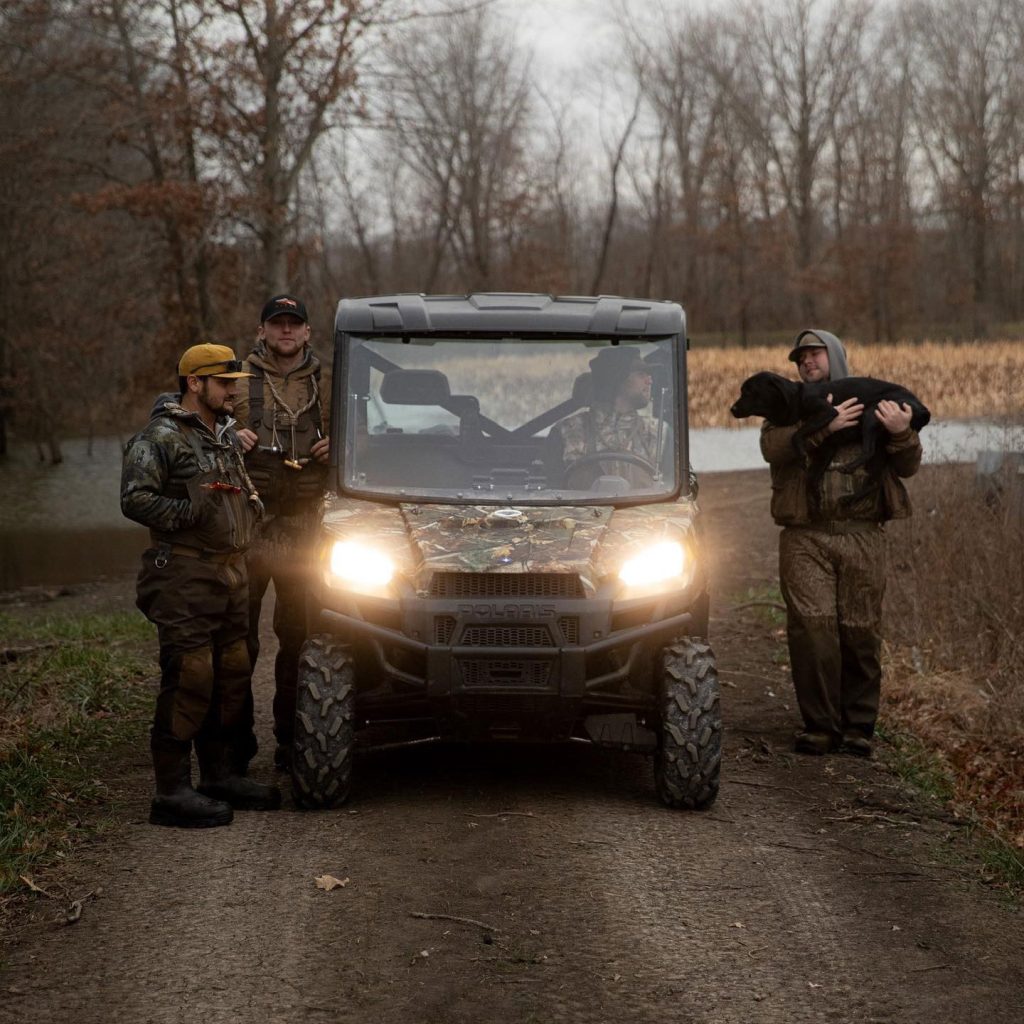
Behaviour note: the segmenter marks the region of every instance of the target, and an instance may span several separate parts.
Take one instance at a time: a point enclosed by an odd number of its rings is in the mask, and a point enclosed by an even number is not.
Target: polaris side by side
[[[465,296],[394,295],[341,301],[337,310],[331,410],[331,476],[316,564],[310,636],[301,653],[291,781],[300,807],[333,807],[349,796],[357,746],[432,740],[550,742],[584,741],[653,756],[657,794],[669,807],[706,808],[717,796],[722,744],[719,684],[708,632],[708,579],[687,445],[685,316],[678,303],[620,298],[478,293]],[[629,406],[617,400],[619,381],[634,374]]]

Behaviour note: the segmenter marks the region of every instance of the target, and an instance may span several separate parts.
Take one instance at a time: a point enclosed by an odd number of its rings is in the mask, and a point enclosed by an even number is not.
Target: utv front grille
[[[464,685],[468,688],[479,689],[488,688],[545,688],[550,676],[551,666],[550,662],[532,659],[526,661],[487,659],[465,659],[458,662]]]
[[[542,598],[581,598],[586,597],[582,582],[577,574],[565,573],[516,573],[438,572],[433,575],[430,587],[430,596],[444,598],[517,598],[521,597]]]
[[[459,646],[497,647],[551,647],[555,646],[550,630],[545,626],[523,625],[468,625],[463,631]]]
[[[456,619],[452,616],[441,615],[443,616],[436,616],[434,622],[434,643],[438,645],[445,646],[451,644],[456,625]]]
[[[579,644],[579,616],[562,616],[557,621],[565,643],[574,646]]]

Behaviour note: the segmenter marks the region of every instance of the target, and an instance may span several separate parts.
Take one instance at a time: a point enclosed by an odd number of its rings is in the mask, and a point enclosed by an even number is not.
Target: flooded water
[[[59,466],[40,461],[34,446],[14,444],[0,463],[0,591],[28,585],[68,584],[134,571],[148,540],[147,531],[123,518],[120,511],[119,494],[122,442],[116,438],[102,438],[93,441],[91,456],[85,440],[73,439],[62,443],[64,460]]]
[[[119,502],[121,441],[113,437],[94,440],[91,456],[83,439],[63,443],[64,462],[56,467],[40,461],[33,447],[15,444],[6,458],[0,459],[0,591],[28,585],[70,584],[134,571],[147,541],[147,531],[121,517]],[[929,424],[922,436],[926,462],[975,462],[980,451],[1024,451],[1024,427],[1006,428],[994,424],[946,422]],[[765,468],[759,449],[757,428],[711,428],[691,432],[691,460],[698,473]]]

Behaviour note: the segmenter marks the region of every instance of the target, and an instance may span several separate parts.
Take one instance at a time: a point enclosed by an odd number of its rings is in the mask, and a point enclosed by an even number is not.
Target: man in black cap
[[[568,489],[587,489],[602,475],[622,477],[634,488],[650,489],[659,461],[663,472],[673,450],[671,427],[666,423],[661,424],[660,437],[657,420],[642,411],[652,402],[652,371],[634,347],[617,346],[604,349],[590,361],[592,401],[589,408],[578,411],[556,425],[551,431],[547,455],[549,473]],[[646,464],[614,458],[616,452],[638,456]],[[575,464],[586,456],[608,452],[608,459],[588,459],[577,468]]]
[[[249,690],[251,670],[246,641],[248,621],[245,554],[262,508],[245,468],[231,418],[238,381],[248,376],[227,346],[203,344],[188,348],[178,364],[180,394],[167,394],[158,399],[147,427],[130,440],[124,454],[120,505],[125,516],[148,527],[153,545],[143,555],[137,588],[137,605],[158,630],[161,684],[150,738],[157,790],[151,805],[150,822],[160,825],[195,828],[229,824],[235,809],[274,809],[280,805],[280,791],[240,776],[233,769],[231,744]],[[191,751],[194,745],[201,773],[199,787],[192,788]]]
[[[793,683],[805,726],[795,740],[796,751],[819,756],[839,748],[858,756],[870,756],[880,696],[880,623],[886,571],[885,520],[910,516],[910,501],[901,479],[916,474],[923,453],[917,433],[910,428],[911,409],[886,400],[880,403],[876,415],[888,433],[881,472],[873,474],[866,466],[846,474],[839,469],[860,454],[860,442],[832,447],[823,444],[831,434],[859,423],[865,406],[854,397],[835,406],[837,415],[827,426],[806,440],[806,456],[798,455],[791,441],[800,425],[776,426],[765,420],[761,434],[761,451],[770,466],[772,485],[771,512],[781,530],[779,557],[780,586],[787,608],[787,634]],[[824,330],[806,330],[799,334],[789,356],[804,383],[834,381],[850,376],[845,350],[837,337]],[[810,501],[810,469],[821,469],[820,460],[828,460],[821,476],[820,502]]]
[[[294,295],[280,294],[268,299],[261,311],[256,345],[243,364],[252,377],[236,402],[237,433],[246,453],[246,466],[266,508],[263,530],[249,553],[249,652],[254,665],[260,649],[259,628],[262,599],[272,578],[275,590],[273,627],[279,643],[275,664],[274,729],[276,740],[275,765],[284,771],[290,764],[299,652],[307,634],[307,600],[312,570],[312,550],[319,528],[329,449],[326,414],[320,391],[321,364],[310,347],[311,330],[305,304]],[[239,764],[244,767],[256,752],[253,702],[250,694],[243,728],[237,746]]]

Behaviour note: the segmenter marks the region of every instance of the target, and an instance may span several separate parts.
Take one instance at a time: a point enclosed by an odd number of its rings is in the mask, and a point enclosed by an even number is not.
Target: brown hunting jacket
[[[891,519],[908,518],[911,514],[910,498],[901,479],[915,475],[921,463],[922,449],[917,432],[910,429],[901,434],[890,436],[885,451],[887,457],[876,485],[865,496],[854,503],[840,503],[843,497],[858,492],[868,477],[863,467],[847,474],[833,468],[853,460],[860,452],[860,444],[844,445],[836,450],[822,478],[821,514],[816,520],[862,520],[882,522]],[[760,441],[762,455],[770,467],[772,486],[771,513],[776,523],[782,526],[800,526],[812,523],[809,503],[807,461],[827,435],[821,431],[807,439],[807,457],[802,460],[791,443],[798,426],[775,426],[765,420],[762,427]]]

